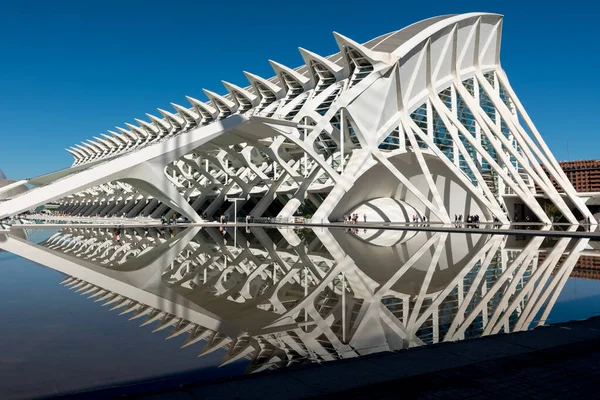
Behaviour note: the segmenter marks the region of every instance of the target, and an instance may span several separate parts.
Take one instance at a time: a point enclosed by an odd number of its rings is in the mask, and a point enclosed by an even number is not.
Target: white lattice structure
[[[315,208],[313,219],[333,222],[352,212],[370,213],[370,219],[401,221],[412,215],[426,216],[430,221],[449,223],[453,214],[480,215],[482,220],[509,222],[515,204],[524,205],[527,214],[541,222],[551,222],[539,202],[541,197],[554,204],[569,223],[593,217],[566,177],[515,94],[500,63],[501,15],[471,13],[432,18],[361,44],[335,33],[340,52],[326,58],[300,48],[305,64],[295,69],[270,61],[276,75],[268,80],[246,72],[250,85],[244,88],[223,81],[228,94],[221,95],[205,90],[208,103],[189,97],[190,106],[173,105],[174,111],[159,110],[161,118],[148,114],[149,122],[139,119],[67,150],[76,158],[72,168],[30,180],[40,187],[0,204],[0,218],[55,200],[62,202],[60,211],[71,215],[124,216],[159,216],[176,212],[196,222],[204,212],[212,217],[233,211],[227,196],[243,198],[242,215],[291,217],[303,203]],[[561,188],[557,191],[540,163]]]
[[[558,297],[582,252],[590,251],[587,239],[565,237],[549,242],[540,237],[525,239],[495,235],[377,230],[346,233],[341,230],[315,229],[299,237],[294,230],[267,231],[257,228],[237,232],[237,247],[231,231],[221,232],[216,228],[192,228],[164,233],[151,229],[123,229],[116,240],[113,230],[82,228],[64,229],[39,245],[11,236],[0,235],[0,247],[68,275],[63,283],[76,292],[141,322],[141,326],[152,324],[153,332],[169,329],[165,337],[181,339],[183,348],[203,342],[202,355],[224,348],[223,365],[244,357],[250,360],[249,371],[309,361],[324,361],[447,341],[525,330],[545,324]]]

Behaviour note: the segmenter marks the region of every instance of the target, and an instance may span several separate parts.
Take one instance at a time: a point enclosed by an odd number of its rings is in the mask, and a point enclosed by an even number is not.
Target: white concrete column
[[[433,120],[433,107],[430,99],[428,98],[426,102],[426,107],[427,129],[427,136],[433,139],[434,135]]]
[[[460,155],[457,143],[454,142],[459,139],[457,126],[451,125],[446,128],[451,132],[453,139],[454,137],[453,144],[453,160],[454,164],[460,168]],[[451,84],[451,112],[454,117],[457,117],[457,94],[455,86]]]

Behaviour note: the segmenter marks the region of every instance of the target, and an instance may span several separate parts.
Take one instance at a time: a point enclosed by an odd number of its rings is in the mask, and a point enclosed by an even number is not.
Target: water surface
[[[23,235],[0,236],[0,300],[0,320],[4,321],[0,345],[0,397],[7,399],[45,395],[193,371],[197,379],[255,373],[297,364],[321,362],[505,332],[531,329],[539,325],[586,318],[600,312],[600,287],[594,275],[597,243],[583,238],[549,238],[482,234],[349,229],[187,228],[126,228],[94,229],[82,227],[28,231]]]

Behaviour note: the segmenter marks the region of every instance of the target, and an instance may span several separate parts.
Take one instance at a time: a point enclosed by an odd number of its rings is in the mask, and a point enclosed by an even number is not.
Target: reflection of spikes
[[[221,333],[215,332],[208,340],[205,346],[202,350],[198,356],[202,356],[212,352],[225,345],[232,340],[225,335]]]
[[[255,353],[255,356],[247,367],[244,373],[254,373],[258,372],[275,367],[278,363],[286,359],[285,351],[276,349],[270,345],[264,348]]]
[[[176,319],[177,318],[173,315],[168,314],[163,317],[161,321],[158,325],[152,332],[153,333],[157,332],[166,328],[172,325],[172,324]]]
[[[69,276],[68,277],[61,281],[60,284],[63,285],[67,285],[67,284],[72,282],[76,280],[76,278]]]
[[[119,315],[124,315],[128,313],[137,310],[139,307],[140,309],[140,304],[134,301],[132,301],[132,303],[122,311]]]
[[[163,314],[163,312],[159,310],[153,310],[148,316],[146,319],[140,326],[141,327],[145,326],[159,319]]]
[[[107,292],[106,290],[102,289],[100,289],[100,290],[88,297],[88,299],[92,299],[96,297],[105,295]]]
[[[191,327],[196,326],[188,321],[182,320],[180,322],[175,325],[173,329],[166,338],[167,340],[170,339],[174,338],[184,333],[189,331]]]
[[[182,348],[188,347],[189,346],[205,338],[213,332],[205,328],[198,326],[189,334],[189,335],[184,342],[181,347]]]
[[[95,293],[101,289],[95,286],[92,286],[92,287],[85,291],[80,294],[83,296],[87,295],[91,293]]]
[[[88,283],[88,284],[83,286],[74,292],[76,293],[83,292],[81,291],[86,291],[91,288],[95,288],[94,287],[92,284]]]
[[[140,307],[134,314],[134,315],[129,318],[129,320],[133,320],[139,318],[148,314],[153,310],[150,306],[144,305],[140,305]]]
[[[236,361],[244,357],[251,357],[251,354],[257,350],[253,345],[249,337],[244,337],[236,339],[230,346],[227,353],[219,365],[221,367]]]
[[[110,309],[110,311],[116,310],[124,306],[126,306],[130,304],[131,302],[132,301],[124,297],[124,300],[119,302],[115,306]]]
[[[88,282],[82,280],[76,284],[70,287],[71,290],[75,290],[84,286],[89,283],[86,283]]]
[[[108,292],[108,293],[94,301],[97,302],[101,302],[108,299],[111,299],[117,296],[117,294],[110,292]]]
[[[73,281],[66,284],[65,283],[65,287],[69,287],[70,288],[82,282],[81,280],[77,279],[73,280]]]
[[[111,304],[113,304],[123,299],[123,296],[119,295],[117,295],[113,298],[112,298],[107,302],[102,305],[102,307],[107,306]]]

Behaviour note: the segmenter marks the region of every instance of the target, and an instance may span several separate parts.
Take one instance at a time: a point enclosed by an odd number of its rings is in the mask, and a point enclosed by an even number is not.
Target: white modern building
[[[573,223],[589,218],[596,223],[581,197],[576,193],[514,92],[500,62],[502,15],[483,13],[472,13],[431,18],[360,44],[334,32],[340,52],[326,57],[300,48],[305,64],[294,69],[270,60],[275,76],[266,78],[245,72],[248,82],[237,85],[225,81],[223,94],[204,90],[207,102],[188,97],[188,105],[173,104],[173,110],[164,110],[89,139],[66,150],[75,158],[70,168],[26,181],[37,188],[0,203],[0,219],[55,200],[61,203],[60,211],[68,215],[136,217],[177,213],[198,222],[203,214],[213,217],[234,212],[228,197],[242,198],[238,205],[241,215],[287,217],[308,209],[316,220],[335,221],[350,213],[367,214],[370,221],[408,221],[412,215],[425,216],[430,222],[451,222],[455,215],[479,215],[484,222],[496,219],[503,222],[526,215],[542,222],[551,222],[540,202],[553,203],[567,221]],[[550,176],[559,184],[556,190]]]

